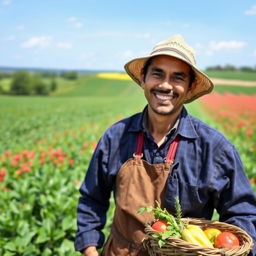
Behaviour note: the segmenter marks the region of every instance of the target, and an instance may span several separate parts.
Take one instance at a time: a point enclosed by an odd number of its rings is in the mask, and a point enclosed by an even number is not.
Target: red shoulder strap
[[[171,144],[170,144],[168,152],[166,158],[166,162],[168,162],[173,163],[174,161],[177,150],[179,144],[180,138],[181,137],[177,135]],[[141,157],[142,155],[142,151],[144,139],[144,135],[142,131],[140,134],[139,132],[137,143],[136,151],[134,155],[135,156],[137,156]]]
[[[179,144],[180,138],[181,137],[177,135],[173,141],[170,145],[166,158],[166,162],[168,162],[173,163],[174,161],[177,150]]]
[[[143,147],[144,135],[142,131],[140,134],[139,132],[137,143],[137,145],[136,149],[135,156],[142,156],[142,149]]]

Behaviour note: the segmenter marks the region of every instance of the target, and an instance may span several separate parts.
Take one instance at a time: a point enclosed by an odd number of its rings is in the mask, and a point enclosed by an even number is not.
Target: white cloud
[[[256,56],[256,48],[253,53],[254,56]]]
[[[22,48],[39,48],[41,49],[46,48],[51,44],[51,40],[52,38],[48,36],[41,36],[37,37],[32,37],[23,43],[21,45]]]
[[[72,25],[76,28],[82,28],[84,26],[82,22],[77,22]]]
[[[238,41],[232,40],[230,41],[218,41],[220,42],[212,41],[209,44],[209,46],[210,50],[214,51],[229,50],[233,50],[243,48],[246,44],[246,43],[242,41]]]
[[[12,0],[2,0],[3,5],[10,5],[12,2]]]
[[[256,15],[256,5],[253,6],[249,9],[246,11],[245,10],[245,15]]]
[[[58,48],[67,49],[68,49],[72,48],[72,44],[67,42],[59,42],[57,45]]]
[[[74,22],[77,21],[78,18],[76,17],[72,16],[68,18],[69,23],[70,22]]]
[[[75,28],[82,28],[84,25],[82,21],[81,23],[81,20],[79,18],[72,16],[67,19],[70,24]]]

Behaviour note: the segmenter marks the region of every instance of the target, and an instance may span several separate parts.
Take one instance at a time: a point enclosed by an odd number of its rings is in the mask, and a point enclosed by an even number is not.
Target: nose
[[[167,89],[173,89],[173,85],[172,84],[169,80],[166,79],[160,83],[159,86],[159,87]]]

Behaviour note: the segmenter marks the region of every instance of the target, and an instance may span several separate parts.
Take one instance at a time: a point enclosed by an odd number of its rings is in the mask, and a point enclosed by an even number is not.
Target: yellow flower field
[[[98,72],[97,77],[104,79],[110,79],[114,80],[112,79],[119,80],[131,80],[131,79],[127,74],[123,73],[111,72],[107,72],[109,73],[99,73]]]

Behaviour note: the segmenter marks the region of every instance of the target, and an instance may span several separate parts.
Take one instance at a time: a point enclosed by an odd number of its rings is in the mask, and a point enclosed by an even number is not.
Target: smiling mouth
[[[171,100],[179,95],[176,94],[178,93],[174,93],[173,90],[159,90],[156,89],[152,90],[152,91],[156,98],[162,101]]]

